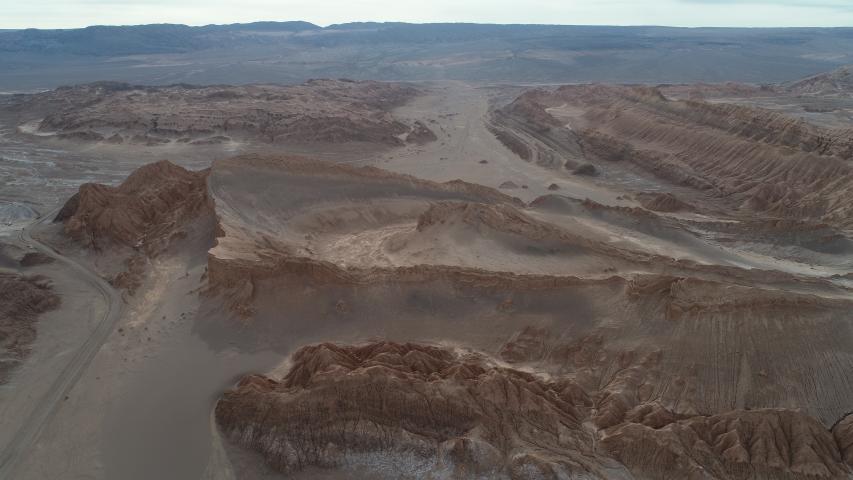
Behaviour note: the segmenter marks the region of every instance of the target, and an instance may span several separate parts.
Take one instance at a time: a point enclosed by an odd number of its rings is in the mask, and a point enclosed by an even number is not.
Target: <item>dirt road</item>
[[[122,301],[117,291],[95,273],[73,260],[63,255],[32,237],[32,229],[50,220],[56,212],[56,209],[36,220],[20,231],[21,243],[52,257],[77,273],[80,281],[89,283],[102,295],[107,306],[105,313],[89,338],[76,352],[50,388],[37,404],[19,430],[0,455],[0,478],[14,478],[18,464],[37,441],[44,426],[60,407],[61,402],[89,365],[111,332],[121,316],[122,308]]]

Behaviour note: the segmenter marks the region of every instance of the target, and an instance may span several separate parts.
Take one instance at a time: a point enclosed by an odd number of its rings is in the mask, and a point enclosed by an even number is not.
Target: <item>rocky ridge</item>
[[[699,195],[725,200],[732,210],[787,218],[825,222],[847,228],[853,220],[849,206],[842,199],[853,193],[853,173],[850,162],[853,155],[850,131],[823,128],[769,110],[730,104],[712,103],[696,100],[669,100],[656,88],[598,85],[579,85],[527,92],[502,110],[497,117],[532,126],[525,131],[551,145],[559,144],[569,157],[572,169],[580,160],[570,160],[573,155],[609,168],[637,169],[665,181],[692,189]],[[565,124],[572,125],[570,130],[561,127]]]
[[[38,133],[87,142],[124,143],[152,145],[171,144],[211,144],[246,141],[297,144],[362,142],[390,146],[402,145],[410,135],[413,143],[424,143],[435,139],[434,134],[422,123],[408,125],[391,116],[390,110],[419,95],[416,88],[399,84],[337,80],[312,80],[301,85],[196,86],[178,85],[150,87],[104,82],[63,88],[26,97],[15,108],[26,120],[41,112],[43,119],[35,119]]]
[[[247,376],[217,403],[216,419],[231,440],[261,453],[276,470],[292,473],[311,467],[347,469],[362,468],[379,477],[488,478],[530,479],[581,476],[585,478],[710,478],[735,479],[758,478],[845,478],[852,472],[845,460],[846,438],[846,422],[830,430],[808,416],[791,410],[767,409],[728,412],[711,416],[675,414],[653,401],[643,402],[604,424],[597,412],[608,395],[588,391],[568,376],[538,375],[503,365],[480,353],[430,345],[382,342],[359,345],[320,344],[305,347],[294,353],[289,371],[281,381],[258,375]],[[641,366],[653,368],[660,355],[640,359]],[[593,351],[576,350],[578,360]],[[508,345],[501,354],[512,360]],[[518,336],[511,341],[515,346],[524,341]]]
[[[36,321],[39,315],[55,309],[60,305],[60,297],[54,292],[50,281],[44,276],[26,276],[0,272],[0,355],[0,386],[7,381],[13,368],[23,361],[30,352],[31,345],[36,337]]]
[[[303,158],[250,155],[216,162],[209,172],[187,172],[165,162],[140,170],[119,187],[105,187],[71,201],[60,217],[69,234],[88,246],[133,248],[141,237],[140,254],[156,255],[201,218],[217,243],[208,253],[206,296],[222,312],[232,311],[251,327],[267,321],[289,330],[304,312],[318,307],[317,322],[328,321],[336,328],[370,331],[372,319],[389,310],[395,325],[418,324],[420,338],[435,338],[437,345],[393,340],[353,345],[326,343],[298,350],[283,380],[251,374],[223,396],[216,409],[217,422],[232,442],[260,453],[272,468],[293,475],[307,468],[361,468],[376,476],[434,476],[438,478],[557,478],[576,474],[594,478],[704,478],[842,478],[850,474],[848,421],[852,351],[847,343],[850,304],[828,280],[652,255],[598,242],[535,216],[539,210],[577,209],[637,222],[666,222],[662,215],[638,207],[611,207],[549,194],[528,206],[496,190],[460,181],[435,183],[378,169],[336,165]],[[497,233],[513,238],[516,246],[546,257],[561,248],[570,255],[608,257],[625,263],[594,276],[527,274],[446,264],[353,266],[326,258],[316,250],[319,237],[398,228],[402,221],[415,234],[463,234],[463,242]],[[119,222],[111,204],[130,210],[130,220]],[[728,223],[712,226],[724,234]]]

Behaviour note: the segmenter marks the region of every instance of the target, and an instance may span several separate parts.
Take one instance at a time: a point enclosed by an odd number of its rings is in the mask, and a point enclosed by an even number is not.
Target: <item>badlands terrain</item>
[[[113,144],[136,143],[155,145],[174,141],[196,145],[238,141],[315,143],[359,142],[396,145],[411,137],[411,141],[423,141],[417,135],[430,135],[425,126],[417,123],[418,131],[393,119],[387,111],[404,103],[418,93],[414,87],[372,82],[332,81],[314,80],[298,86],[197,87],[185,85],[162,87],[144,87],[106,82],[63,88],[32,96],[14,108],[27,116],[44,114],[33,127],[33,133],[87,141],[105,141]]]
[[[776,84],[586,84],[538,87],[438,81],[415,84],[318,79],[297,85],[147,86],[102,82],[4,98],[0,114],[3,125],[0,278],[0,413],[0,475],[4,478],[176,478],[837,479],[853,477],[853,106],[849,72],[842,70]]]

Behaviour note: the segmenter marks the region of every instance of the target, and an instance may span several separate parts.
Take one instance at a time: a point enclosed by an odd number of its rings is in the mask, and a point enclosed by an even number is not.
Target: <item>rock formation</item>
[[[670,193],[642,193],[637,195],[639,201],[643,207],[653,211],[666,212],[693,211],[694,207],[676,197]]]
[[[424,124],[407,125],[394,118],[389,111],[419,94],[415,88],[398,84],[325,80],[312,80],[304,84],[293,86],[262,85],[201,87],[185,85],[147,87],[104,82],[63,88],[29,97],[17,108],[31,116],[38,111],[44,115],[38,126],[39,132],[74,140],[157,145],[175,142],[187,144],[208,144],[240,141],[299,144],[361,142],[390,146],[402,144],[401,136],[408,135],[411,142],[426,143],[436,138]]]
[[[95,184],[85,184],[67,201],[53,221],[63,224],[63,231],[70,239],[87,248],[104,253],[120,255],[124,269],[113,268],[104,273],[113,285],[132,295],[139,286],[149,258],[157,256],[176,242],[189,238],[201,237],[204,245],[212,242],[215,224],[213,204],[207,191],[208,170],[192,172],[165,160],[139,168],[117,187]]]
[[[117,187],[97,184],[84,184],[74,196],[69,199],[55,218],[55,222],[63,223],[65,232],[69,237],[95,249],[117,246],[130,247],[154,256],[166,247],[171,240],[186,234],[184,230],[192,222],[206,215],[212,215],[212,204],[207,194],[206,178],[208,171],[190,172],[165,160],[139,168]]]
[[[54,258],[43,253],[39,252],[27,252],[19,261],[20,266],[25,267],[30,267],[47,264],[53,263],[55,261]]]
[[[528,205],[495,189],[461,181],[438,183],[370,167],[356,167],[290,156],[245,155],[215,162],[209,171],[191,173],[165,162],[143,168],[118,187],[84,187],[59,215],[67,234],[91,247],[138,247],[137,259],[162,253],[178,237],[202,223],[210,237],[203,300],[221,321],[238,321],[263,344],[286,336],[290,347],[309,330],[332,337],[294,352],[285,378],[252,374],[222,396],[215,409],[217,423],[232,443],[259,453],[271,468],[292,476],[313,468],[364,471],[369,478],[602,478],[830,479],[850,476],[850,372],[853,368],[848,290],[839,280],[789,271],[745,267],[720,246],[733,237],[748,245],[774,238],[777,244],[831,256],[847,249],[837,227],[805,220],[772,218],[730,221],[669,213],[694,209],[678,194],[631,195],[646,207],[606,205],[550,193]],[[648,102],[670,103],[652,89],[630,93]],[[628,163],[635,149],[621,149]]]
[[[498,365],[493,359],[479,353],[432,345],[379,342],[360,345],[319,344],[302,348],[295,353],[287,375],[280,381],[256,374],[243,378],[234,390],[226,392],[216,406],[216,420],[231,441],[260,453],[274,469],[291,474],[310,467],[360,470],[378,478],[416,477],[537,479],[542,478],[695,478],[748,479],[757,478],[816,479],[846,478],[852,472],[844,457],[849,449],[845,422],[831,431],[804,413],[780,409],[738,410],[710,416],[676,414],[653,402],[636,405],[609,426],[594,417],[601,406],[601,394],[588,391],[567,376],[537,375]],[[502,350],[502,357],[518,359],[518,349],[540,350],[541,345],[530,344],[523,333]],[[595,348],[569,349],[576,362],[595,361]]]
[[[734,213],[758,213],[775,217],[825,222],[844,227],[853,225],[853,214],[846,199],[853,195],[853,172],[849,163],[853,155],[853,138],[849,130],[823,128],[773,111],[739,105],[690,100],[669,100],[656,88],[594,85],[562,86],[552,91],[538,90],[527,92],[501,111],[495,118],[540,140],[530,140],[537,145],[559,145],[560,152],[611,168],[642,171],[664,181],[693,189],[698,196],[718,200]]]
[[[54,293],[50,282],[47,278],[38,276],[25,276],[0,272],[0,356],[0,384],[5,383],[14,368],[29,354],[32,342],[36,339],[36,327],[35,323],[39,315],[57,308],[60,304],[60,297]]]
[[[245,377],[235,390],[226,393],[216,406],[216,418],[231,439],[262,453],[269,463],[285,473],[309,467],[371,467],[375,474],[388,477],[432,475],[441,478],[556,478],[582,472],[604,471],[595,465],[591,436],[581,425],[591,400],[571,381],[548,381],[521,371],[497,366],[481,356],[433,346],[384,342],[359,346],[318,345],[304,348],[294,354],[292,369],[281,382],[261,376]],[[381,454],[385,469],[374,459]]]
[[[712,416],[699,416],[668,422],[664,425],[646,425],[641,422],[625,424],[605,430],[600,446],[629,467],[638,477],[700,479],[708,478],[740,479],[848,478],[852,470],[845,461],[831,432],[812,418],[797,412],[782,410],[763,409],[750,411],[734,411]]]
[[[794,82],[790,83],[786,86],[789,91],[799,94],[813,95],[818,94],[824,95],[829,94],[839,94],[848,95],[853,94],[853,72],[851,72],[851,66],[845,66],[833,71],[819,74]]]

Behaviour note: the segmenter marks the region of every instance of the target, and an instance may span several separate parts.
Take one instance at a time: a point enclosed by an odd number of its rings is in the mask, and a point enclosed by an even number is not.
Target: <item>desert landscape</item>
[[[847,66],[790,62],[774,74],[751,71],[757,77],[692,78],[683,65],[627,81],[634,67],[580,81],[514,82],[483,67],[480,53],[471,74],[422,78],[425,59],[412,56],[410,42],[394,63],[418,65],[397,78],[354,68],[352,77],[200,84],[104,80],[0,97],[0,479],[416,479],[853,479],[853,78]],[[302,23],[281,25],[285,41],[310,45],[331,38],[330,56],[346,42],[392,42],[376,32],[410,33],[405,26],[315,29]],[[0,56],[17,50],[73,48],[47,34],[0,32]],[[467,66],[473,40],[464,35],[447,49]],[[258,25],[233,40],[257,46]],[[732,72],[750,59],[738,57],[719,71]],[[199,39],[212,43],[222,31],[210,28]],[[604,32],[591,28],[585,41],[600,41]],[[637,31],[610,31],[621,43]],[[731,31],[733,43],[753,35]],[[489,35],[522,35],[509,28]]]

